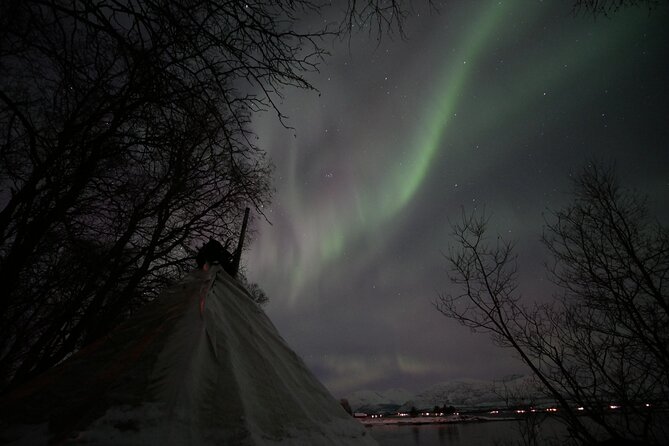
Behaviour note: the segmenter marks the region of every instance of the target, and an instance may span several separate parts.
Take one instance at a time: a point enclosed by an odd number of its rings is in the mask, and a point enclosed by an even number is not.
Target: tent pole
[[[232,266],[232,276],[236,278],[239,268],[242,250],[250,211],[249,206],[245,210],[245,214],[237,247],[235,251]]]

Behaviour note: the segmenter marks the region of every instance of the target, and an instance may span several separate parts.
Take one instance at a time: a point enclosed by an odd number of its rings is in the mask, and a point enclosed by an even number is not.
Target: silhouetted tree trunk
[[[271,167],[249,132],[250,117],[258,110],[274,109],[282,123],[284,117],[275,105],[285,87],[314,88],[303,76],[323,60],[322,38],[339,35],[353,26],[363,29],[376,22],[379,33],[400,28],[411,2],[405,0],[350,2],[339,6],[340,20],[308,32],[299,20],[326,7],[307,0],[269,2],[205,0],[164,1],[10,0],[0,2],[0,257],[0,391],[57,363],[85,343],[107,331],[141,304],[153,298],[164,285],[190,268],[196,246],[209,238],[228,239],[236,236],[245,206],[260,208],[272,197],[269,182]]]
[[[575,438],[586,444],[595,444],[603,437],[615,440],[640,441],[650,444],[667,444],[669,431],[656,412],[645,406],[669,400],[669,373],[667,349],[669,344],[669,316],[666,278],[669,274],[669,234],[665,228],[649,219],[644,199],[630,192],[620,190],[611,171],[591,164],[576,180],[573,204],[554,213],[547,222],[543,240],[553,258],[549,271],[554,281],[564,292],[549,303],[529,306],[521,302],[517,289],[516,261],[511,245],[498,238],[492,245],[486,237],[486,219],[464,214],[462,221],[454,226],[455,246],[447,256],[451,268],[450,279],[461,292],[441,296],[435,305],[439,311],[476,331],[489,333],[500,346],[513,349],[531,370],[546,393],[560,404],[560,415]],[[619,407],[612,417],[609,406],[613,404]]]

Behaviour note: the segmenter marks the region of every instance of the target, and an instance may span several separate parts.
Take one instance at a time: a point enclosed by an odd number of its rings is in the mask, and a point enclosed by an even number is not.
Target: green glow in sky
[[[347,243],[369,231],[374,232],[382,230],[384,223],[396,217],[418,192],[422,183],[429,174],[434,158],[447,131],[453,114],[458,106],[470,72],[485,49],[486,45],[500,25],[506,7],[502,4],[496,4],[479,12],[479,18],[462,41],[461,48],[455,53],[459,56],[454,60],[448,53],[440,56],[441,83],[435,87],[434,99],[426,108],[419,127],[406,138],[407,154],[405,159],[394,164],[394,168],[384,176],[381,183],[353,192],[352,209],[339,209],[326,220],[320,222],[321,232],[315,237],[321,241],[316,252],[308,253],[293,272],[293,282],[303,284],[311,275],[319,272],[312,255],[316,255],[318,264],[323,266],[341,256]]]
[[[438,74],[425,77],[431,81],[423,87],[431,93],[418,118],[409,131],[396,138],[391,147],[377,148],[366,158],[357,150],[359,159],[341,160],[342,164],[356,167],[357,176],[337,186],[330,196],[316,202],[308,199],[310,186],[294,183],[298,173],[296,165],[298,147],[291,148],[290,186],[288,194],[297,232],[295,237],[300,246],[296,249],[290,273],[294,299],[306,284],[315,279],[336,262],[355,262],[362,265],[374,258],[384,246],[395,222],[420,191],[421,187],[434,171],[434,167],[453,157],[455,153],[443,153],[451,131],[488,132],[539,102],[545,92],[550,96],[552,88],[564,83],[577,81],[579,73],[596,62],[597,58],[610,56],[610,52],[601,50],[617,42],[592,40],[575,52],[574,41],[588,37],[589,22],[576,30],[572,40],[554,40],[525,63],[516,61],[516,65],[509,68],[505,85],[478,85],[481,91],[472,92],[477,76],[490,74],[482,71],[492,59],[495,51],[522,38],[526,41],[534,31],[533,26],[541,16],[541,8],[529,8],[516,2],[491,2],[476,11],[468,11],[468,19],[475,17],[458,39],[445,45],[441,54],[433,48],[430,53]],[[347,258],[347,249],[363,240],[366,245],[364,257]],[[460,110],[471,110],[466,124],[454,117]],[[373,139],[369,141],[356,141],[359,146],[381,144]],[[621,22],[619,35],[624,39],[627,22]],[[508,28],[522,16],[524,26]],[[474,93],[481,94],[476,103],[471,102]]]
[[[377,47],[363,35],[354,37],[354,49],[335,48],[315,83],[321,90],[321,97],[296,90],[286,94],[286,112],[293,120],[297,138],[274,122],[261,120],[256,130],[277,168],[275,202],[268,215],[274,226],[260,226],[248,259],[249,270],[272,299],[268,307],[275,322],[328,387],[344,396],[351,390],[428,385],[442,380],[516,373],[514,361],[441,319],[429,304],[440,293],[451,293],[443,254],[453,243],[449,224],[462,209],[483,208],[491,218],[490,231],[517,244],[524,299],[548,299],[551,291],[541,267],[545,259],[539,242],[543,211],[560,209],[569,199],[570,176],[590,158],[616,161],[629,186],[649,192],[664,215],[667,209],[666,82],[669,66],[666,62],[668,8],[651,12],[632,8],[608,18],[572,17],[568,3],[491,0],[446,4],[438,15],[407,17],[407,41],[382,41]]]
[[[504,4],[498,3],[480,13],[478,21],[470,27],[470,32],[464,40],[463,48],[455,54],[462,55],[453,60],[447,55],[443,56],[447,66],[442,77],[443,81],[435,95],[435,101],[427,107],[424,120],[427,124],[424,128],[418,129],[411,142],[411,158],[394,172],[392,185],[388,189],[392,191],[385,199],[381,209],[385,218],[390,218],[402,209],[417,192],[428,174],[434,158],[439,150],[441,141],[448,130],[451,121],[467,83],[468,76],[497,27],[504,12]]]

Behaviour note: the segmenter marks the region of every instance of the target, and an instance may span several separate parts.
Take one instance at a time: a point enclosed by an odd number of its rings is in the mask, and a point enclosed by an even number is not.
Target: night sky
[[[669,217],[669,7],[627,9],[608,18],[572,14],[572,2],[486,1],[446,2],[436,13],[418,9],[406,22],[406,40],[385,37],[380,44],[365,32],[327,46],[332,55],[310,79],[321,93],[287,89],[281,108],[294,130],[282,128],[274,113],[266,113],[253,121],[259,147],[267,151],[275,166],[273,205],[265,211],[272,224],[261,222],[246,258],[249,279],[258,282],[272,300],[265,309],[284,338],[336,397],[361,389],[381,390],[398,387],[417,392],[441,381],[466,378],[491,379],[514,373],[528,373],[511,352],[495,347],[485,335],[474,334],[438,313],[432,305],[439,293],[449,291],[444,254],[450,244],[450,222],[475,207],[491,215],[490,234],[517,241],[522,295],[527,301],[549,299],[553,292],[542,266],[547,254],[539,241],[546,209],[557,209],[569,202],[570,178],[592,159],[615,163],[621,184],[647,194],[652,213],[666,225]]]

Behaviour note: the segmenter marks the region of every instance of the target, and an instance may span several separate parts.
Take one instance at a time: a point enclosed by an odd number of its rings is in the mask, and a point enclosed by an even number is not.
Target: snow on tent
[[[352,418],[316,379],[280,336],[266,315],[250,298],[245,290],[219,266],[205,271],[197,270],[102,339],[84,349],[53,369],[2,398],[0,402],[0,443],[21,444],[55,444],[266,445],[364,445],[375,444],[362,425]]]

